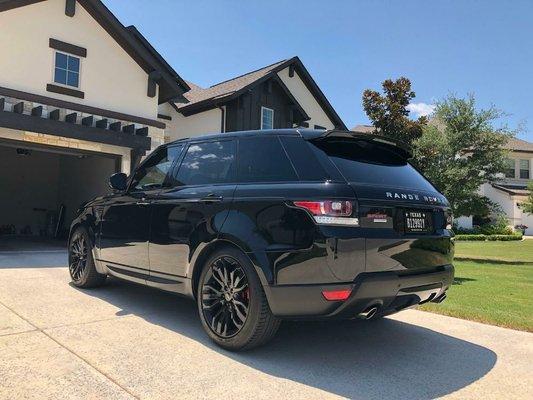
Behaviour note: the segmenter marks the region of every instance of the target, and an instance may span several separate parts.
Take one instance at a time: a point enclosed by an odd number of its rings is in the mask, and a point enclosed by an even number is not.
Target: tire
[[[75,286],[82,288],[92,288],[100,286],[105,282],[107,275],[98,273],[96,269],[92,251],[94,246],[89,234],[87,230],[83,227],[78,227],[71,236],[69,243],[69,257],[68,255],[69,271],[72,282]]]
[[[217,251],[210,256],[203,266],[198,284],[197,299],[198,310],[203,327],[212,341],[224,349],[235,351],[248,350],[259,346],[270,340],[278,330],[280,320],[271,313],[266,296],[256,272],[250,261],[242,252],[230,247],[226,247]],[[224,282],[228,283],[226,291],[223,287]],[[224,281],[224,269],[227,273]],[[247,308],[245,313],[245,304]]]

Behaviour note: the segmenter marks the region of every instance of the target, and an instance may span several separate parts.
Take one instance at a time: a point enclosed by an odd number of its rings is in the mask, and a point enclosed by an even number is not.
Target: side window
[[[273,129],[274,123],[274,110],[266,107],[261,107],[261,128],[262,130],[269,129]]]
[[[239,139],[238,156],[238,170],[237,174],[239,182],[264,182],[297,181],[298,178],[277,136],[259,136]]]
[[[313,152],[304,139],[300,137],[288,136],[280,136],[280,139],[294,166],[301,181],[317,181],[334,180],[332,179],[338,175],[330,176],[324,169]]]
[[[190,185],[209,184],[230,182],[234,179],[235,149],[235,142],[231,140],[221,141],[197,143],[190,145],[178,171],[174,178],[175,184],[182,185]]]
[[[135,173],[130,187],[136,190],[147,190],[162,187],[167,174],[175,161],[179,156],[183,148],[183,144],[178,146],[164,147],[159,149],[151,155],[149,157],[139,168]]]

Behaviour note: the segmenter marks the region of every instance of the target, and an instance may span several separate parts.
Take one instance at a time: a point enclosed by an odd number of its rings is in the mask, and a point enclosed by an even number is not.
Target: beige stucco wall
[[[172,121],[162,120],[167,126],[165,130],[165,136],[167,142],[176,140],[182,138],[198,136],[200,135],[214,133],[220,133],[221,129],[221,110],[217,108],[200,113],[187,117],[177,112],[168,104],[161,104],[159,113],[173,117]]]
[[[296,72],[295,71],[293,78],[289,77],[289,67],[288,67],[278,73],[278,75],[302,107],[311,118],[308,122],[311,129],[316,125],[324,127],[327,129],[333,129],[334,125],[312,94],[307,88]]]
[[[80,4],[76,4],[76,14],[72,18],[65,15],[65,0],[49,0],[0,13],[0,86],[20,90],[142,117],[155,119],[157,115],[157,97],[151,98],[147,96],[147,74],[140,67],[85,10]],[[54,50],[49,47],[49,38],[54,38],[65,42],[87,48],[87,57],[81,59],[80,90],[86,94],[83,99],[47,92],[46,85],[53,82]]]

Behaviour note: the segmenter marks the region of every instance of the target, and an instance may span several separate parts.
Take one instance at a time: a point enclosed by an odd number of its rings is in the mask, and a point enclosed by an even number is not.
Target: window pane
[[[221,183],[230,182],[233,178],[233,172],[235,157],[235,146],[234,141],[220,141],[216,142],[210,142],[191,144],[182,162],[175,180],[178,185],[192,185]]]
[[[280,139],[292,162],[297,171],[298,176],[301,181],[319,181],[334,180],[324,169],[311,149],[303,138],[299,137],[285,136],[281,136]]]
[[[266,108],[262,107],[262,124],[261,129],[273,129],[273,110]]]
[[[507,159],[506,161],[506,165],[505,176],[508,178],[514,178],[515,176],[515,160],[513,159]]]
[[[54,81],[57,83],[66,84],[66,77],[67,75],[66,70],[61,69],[59,68],[55,68]]]
[[[244,138],[239,140],[238,155],[238,180],[241,182],[264,182],[287,181],[298,181],[297,176],[278,138],[273,136]]]
[[[135,173],[132,185],[136,190],[147,190],[157,188],[162,186],[165,180],[166,175],[169,171],[174,161],[180,154],[183,146],[176,146],[174,147],[160,149],[149,157]]]
[[[530,165],[529,160],[520,160],[520,178],[523,179],[529,179],[529,175]]]
[[[68,58],[68,69],[69,71],[78,72],[79,74],[80,59],[76,57],[70,56]]]
[[[66,69],[67,67],[67,55],[62,53],[56,52],[56,55],[55,66],[59,68]]]
[[[78,87],[79,81],[79,74],[77,73],[71,72],[69,71],[67,75],[67,84],[71,86]]]

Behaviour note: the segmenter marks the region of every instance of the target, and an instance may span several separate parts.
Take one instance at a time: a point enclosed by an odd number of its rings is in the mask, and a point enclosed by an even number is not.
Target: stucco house
[[[183,137],[209,133],[253,129],[305,126],[328,129],[346,127],[298,57],[294,57],[205,88],[186,82],[134,26],[125,27],[100,0],[0,0],[0,148],[0,237],[10,234],[53,236],[58,227],[57,221],[62,219],[66,228],[81,203],[97,195],[107,193],[107,177],[117,171],[128,173],[143,157],[160,144]]]
[[[533,182],[533,173],[532,169],[533,161],[533,143],[515,138],[509,141],[506,147],[509,151],[508,166],[504,176],[497,184],[486,184],[481,187],[480,192],[499,205],[509,220],[509,225],[514,227],[518,225],[527,225],[526,234],[533,235],[533,216],[525,214],[520,207],[520,203],[526,200],[528,193],[527,187],[530,182]]]
[[[189,88],[173,69],[149,52],[139,39],[123,26],[99,0],[0,0],[0,9],[0,127],[0,233],[50,234],[61,207],[67,223],[81,203],[95,195],[107,192],[107,177],[117,170],[129,173],[133,163],[164,141],[166,125],[157,118],[159,104],[182,96]]]

